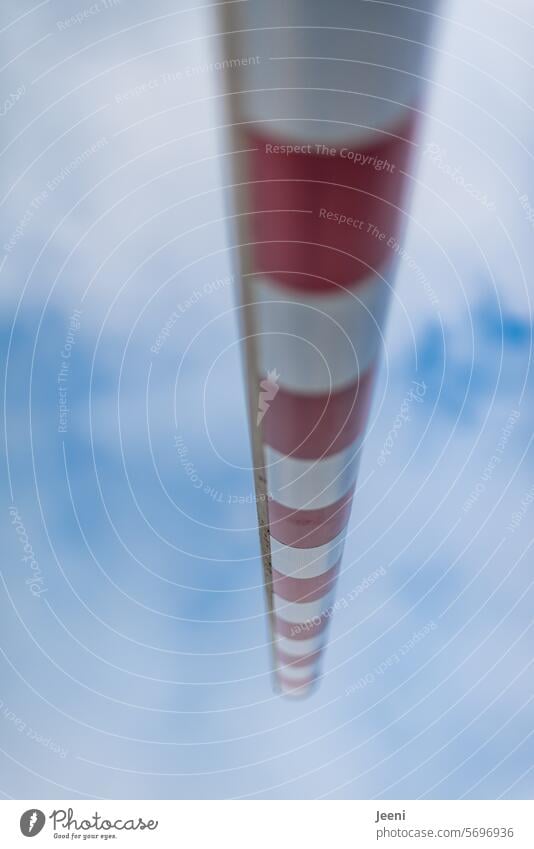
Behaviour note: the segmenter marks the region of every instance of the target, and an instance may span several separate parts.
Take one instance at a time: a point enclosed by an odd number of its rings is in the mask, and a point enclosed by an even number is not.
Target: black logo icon
[[[44,813],[37,809],[29,809],[21,816],[20,823],[20,828],[23,835],[27,837],[33,837],[40,833],[45,824],[46,818]]]

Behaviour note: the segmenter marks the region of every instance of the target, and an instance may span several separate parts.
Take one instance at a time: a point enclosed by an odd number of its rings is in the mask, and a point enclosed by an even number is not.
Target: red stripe
[[[262,433],[264,442],[284,455],[305,459],[317,459],[337,453],[352,444],[363,431],[365,427],[372,397],[374,367],[362,374],[355,383],[340,391],[322,395],[301,395],[280,388],[262,420]]]
[[[277,648],[276,656],[281,665],[299,667],[313,664],[321,657],[321,650],[317,651],[298,657],[287,654]]]
[[[350,148],[336,145],[334,155],[317,155],[315,145],[310,146],[312,153],[276,154],[271,146],[281,142],[253,129],[247,130],[246,146],[255,149],[248,154],[252,211],[262,213],[250,216],[251,238],[256,243],[253,249],[253,268],[276,278],[278,282],[299,290],[318,291],[331,289],[334,284],[352,285],[369,275],[369,267],[377,271],[392,254],[386,240],[399,237],[405,171],[408,165],[416,123],[414,114],[409,110],[392,136],[382,132],[374,144],[349,150],[353,154],[372,157],[387,164],[388,169],[377,170],[373,163],[357,164],[340,154]],[[325,218],[323,209],[364,223],[356,227]],[[367,230],[370,224],[386,234],[385,240]]]
[[[332,589],[337,577],[339,566],[339,562],[322,574],[311,578],[287,577],[273,568],[272,576],[274,592],[286,601],[295,602],[308,602],[316,600],[327,594]]]
[[[297,510],[280,504],[272,499],[268,504],[270,534],[274,539],[285,545],[297,548],[313,548],[323,545],[336,537],[349,522],[354,487],[340,499],[332,504],[322,508],[309,510]]]
[[[311,620],[305,621],[301,623],[290,623],[274,614],[274,628],[277,633],[287,638],[297,640],[303,640],[316,636],[324,631],[328,623],[329,618],[325,613],[320,616],[315,617]]]

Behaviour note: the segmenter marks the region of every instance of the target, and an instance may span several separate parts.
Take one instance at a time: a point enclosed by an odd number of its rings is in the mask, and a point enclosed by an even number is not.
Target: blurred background
[[[269,652],[224,192],[227,175],[217,19],[212,5],[118,0],[87,2],[7,0],[2,3],[0,324],[3,406],[0,664],[0,791],[5,798],[530,798],[534,788],[532,725],[532,527],[534,512],[531,289],[534,217],[533,9],[528,0],[444,2],[438,22],[411,211],[340,580],[321,686],[309,701],[287,702],[272,693]]]

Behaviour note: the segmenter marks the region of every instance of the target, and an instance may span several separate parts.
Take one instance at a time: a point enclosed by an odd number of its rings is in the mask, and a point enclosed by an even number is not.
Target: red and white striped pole
[[[406,184],[424,83],[425,53],[438,0],[329,0],[328,4],[317,0],[246,0],[220,5],[232,130],[233,186],[249,404],[264,571],[271,618],[277,685],[287,695],[305,695],[317,680],[350,511],[391,285],[396,245],[401,234]]]

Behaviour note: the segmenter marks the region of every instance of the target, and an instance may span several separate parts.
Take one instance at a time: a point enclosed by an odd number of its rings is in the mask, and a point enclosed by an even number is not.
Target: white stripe
[[[276,635],[276,647],[281,651],[296,658],[302,657],[323,649],[325,642],[325,634],[323,633],[311,637],[299,640],[288,638],[281,635]]]
[[[329,506],[343,497],[354,487],[360,460],[362,437],[356,442],[340,452],[319,460],[309,460],[285,456],[269,446],[265,445],[265,462],[268,490],[271,497],[277,502],[289,508],[311,510]]]
[[[302,681],[308,678],[317,671],[317,662],[310,665],[301,667],[288,666],[278,665],[278,671],[287,679],[296,682]]]
[[[274,569],[283,575],[290,577],[303,578],[311,578],[321,575],[330,569],[340,560],[343,550],[346,529],[343,529],[337,537],[321,546],[312,548],[302,549],[284,545],[271,537],[271,545],[272,565]]]
[[[342,149],[368,148],[392,140],[394,136],[403,137],[399,130],[410,109],[417,104],[422,86],[418,81],[407,77],[398,80],[406,92],[397,94],[398,100],[387,96],[366,96],[360,94],[345,81],[337,86],[348,93],[310,90],[310,85],[297,77],[290,83],[286,80],[280,87],[284,89],[291,85],[291,90],[261,90],[273,88],[272,78],[263,82],[259,74],[252,69],[242,87],[249,93],[242,111],[243,120],[254,123],[254,130],[267,138],[269,142],[281,144],[311,145],[311,152],[315,152],[315,145],[336,146],[338,154],[343,155]],[[296,62],[277,61],[278,71],[288,67],[299,69]],[[328,82],[324,78],[317,88],[328,88]],[[302,70],[311,63],[300,61]],[[318,114],[321,118],[313,118],[314,106]],[[292,113],[302,117],[296,118],[286,117]],[[328,63],[316,63],[324,68]],[[271,116],[270,121],[264,116]]]
[[[312,295],[291,291],[267,277],[254,278],[248,282],[250,302],[257,303],[254,313],[257,336],[258,366],[261,375],[276,369],[278,385],[287,390],[305,394],[336,392],[351,384],[373,364],[378,355],[382,340],[382,331],[391,289],[386,276],[372,275],[353,291],[337,290],[334,294]]]
[[[407,108],[417,102],[423,85],[425,47],[428,43],[433,11],[439,0],[398,0],[394,3],[356,2],[334,0],[324,3],[305,0],[280,1],[249,0],[234,7],[235,26],[252,30],[236,36],[236,55],[258,58],[230,71],[234,88],[248,92],[238,99],[243,120],[272,122],[262,127],[263,132],[285,141],[359,145],[377,140],[376,128],[392,129],[398,124]],[[281,58],[277,57],[321,57],[317,58]],[[338,27],[334,31],[320,27]]]
[[[333,604],[335,596],[335,590],[331,589],[326,595],[316,600],[308,602],[289,602],[275,593],[273,595],[273,603],[275,615],[287,623],[297,625],[307,625],[311,626],[317,624],[314,620],[321,617]]]

